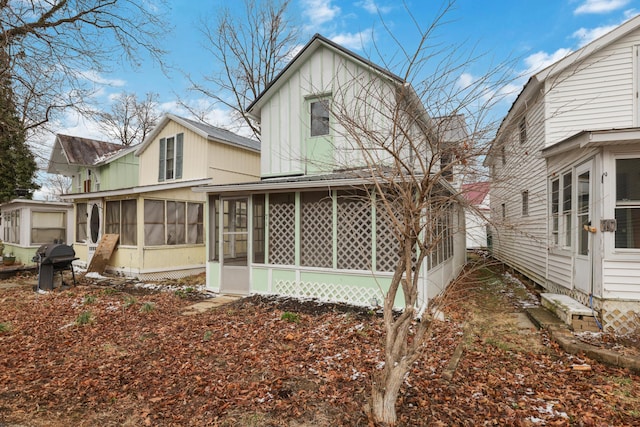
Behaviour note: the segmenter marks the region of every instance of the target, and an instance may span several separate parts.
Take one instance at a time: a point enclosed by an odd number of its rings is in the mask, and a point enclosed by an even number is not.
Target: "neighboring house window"
[[[56,242],[65,243],[66,231],[66,212],[38,212],[34,211],[31,215],[31,222],[32,226],[31,233],[31,244],[44,244]]]
[[[189,244],[199,244],[203,243],[203,203],[190,203],[179,201],[174,201],[152,200],[145,199],[144,204],[144,215],[145,245],[149,246]]]
[[[563,228],[565,237],[564,242],[565,247],[572,247],[572,211],[573,207],[572,186],[572,172],[563,175],[563,192],[562,196]]]
[[[110,234],[119,234],[119,245],[129,245],[133,246],[137,245],[137,200],[123,200],[121,201],[106,201],[106,208],[105,233]]]
[[[504,203],[501,204],[501,209],[502,219],[505,219],[506,217],[506,204]]]
[[[572,183],[572,172],[562,174],[561,178],[556,178],[551,181],[551,197],[550,201],[551,223],[551,236],[553,245],[561,245],[568,248],[572,246],[572,218],[573,206]]]
[[[20,243],[19,239],[20,235],[20,210],[11,210],[3,213],[4,233],[4,238],[5,242],[10,243]]]
[[[523,118],[519,123],[519,142],[522,144],[526,142],[527,138],[527,131],[526,118]]]
[[[453,154],[451,150],[443,150],[440,157],[440,166],[441,174],[443,178],[450,182],[453,181],[453,164],[452,166],[453,158]]]
[[[161,138],[159,141],[159,164],[158,181],[178,179],[182,179],[184,134],[182,133],[177,134],[177,135],[165,138]]]
[[[555,178],[551,183],[551,231],[553,244],[557,245],[559,242],[559,198],[560,190],[559,186],[560,180]]]
[[[330,132],[329,99],[324,99],[322,100],[312,101],[310,104],[310,120],[311,136],[319,136],[328,135]]]
[[[501,157],[502,165],[504,166],[506,163],[506,150],[504,146],[502,146],[501,149]]]
[[[85,203],[80,203],[76,205],[76,242],[80,243],[84,243],[87,239],[87,219],[88,221],[87,204]]]
[[[616,159],[616,196],[615,217],[616,221],[615,246],[617,248],[640,249],[640,184],[640,158]]]
[[[529,214],[529,194],[528,190],[526,190],[522,192],[522,216],[528,216]]]

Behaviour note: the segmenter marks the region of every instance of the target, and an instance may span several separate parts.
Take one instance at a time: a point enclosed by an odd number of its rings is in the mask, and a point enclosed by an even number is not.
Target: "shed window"
[[[615,244],[616,248],[640,249],[640,158],[616,159],[616,200],[615,217],[616,221]]]
[[[529,214],[529,194],[528,190],[526,190],[522,192],[522,216],[528,216]]]
[[[5,211],[3,215],[4,241],[8,243],[20,243],[20,210],[12,210],[10,211]]]
[[[66,232],[66,212],[32,212],[31,219],[32,217],[31,242],[33,244],[43,244],[52,243],[56,241],[61,243],[65,242]]]

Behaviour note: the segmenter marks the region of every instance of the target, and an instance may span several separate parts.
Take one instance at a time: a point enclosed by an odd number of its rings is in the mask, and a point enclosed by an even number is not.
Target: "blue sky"
[[[640,12],[640,0],[458,0],[444,19],[444,23],[435,34],[437,42],[475,50],[485,55],[459,78],[468,79],[484,74],[493,65],[515,57],[513,69],[514,80],[510,89],[512,93],[501,106],[505,111],[530,74],[589,42]],[[97,93],[94,101],[107,110],[112,96],[123,91],[144,94],[148,92],[158,93],[163,110],[178,114],[189,115],[176,104],[179,97],[198,102],[196,95],[188,91],[189,85],[185,72],[195,79],[214,70],[215,65],[203,46],[206,41],[199,28],[202,19],[214,19],[216,9],[229,2],[223,0],[167,0],[173,27],[168,33],[162,47],[168,51],[167,62],[174,67],[167,77],[157,65],[144,61],[137,70],[127,66],[116,68],[110,74],[95,75]],[[417,33],[399,0],[292,0],[293,14],[307,41],[314,33],[319,33],[365,56],[369,54],[375,43],[386,57],[397,55],[397,46],[390,41],[381,24],[381,19],[404,46],[411,48],[415,45]],[[71,113],[53,128],[58,132],[101,139],[101,135],[94,126]],[[426,27],[442,6],[442,0],[406,0],[406,4],[418,22]],[[228,118],[224,110],[212,111],[208,118],[213,125],[226,126]]]

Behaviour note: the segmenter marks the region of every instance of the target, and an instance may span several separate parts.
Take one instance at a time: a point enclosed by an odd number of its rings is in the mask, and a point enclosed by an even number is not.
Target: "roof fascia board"
[[[204,179],[183,182],[169,183],[125,188],[116,190],[111,190],[87,193],[76,193],[61,195],[61,199],[65,199],[73,200],[83,198],[110,197],[131,194],[141,194],[158,191],[169,190],[184,188],[190,188],[195,186],[211,184],[212,178],[208,178]]]

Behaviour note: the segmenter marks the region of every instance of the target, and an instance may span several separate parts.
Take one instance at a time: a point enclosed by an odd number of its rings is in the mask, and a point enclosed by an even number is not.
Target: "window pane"
[[[584,226],[589,225],[590,187],[590,175],[588,171],[578,176],[578,201],[577,199],[578,204],[577,208],[578,212],[578,247],[580,255],[588,255],[588,247],[589,231],[584,229]]]
[[[329,135],[329,117],[328,100],[322,101],[311,102],[311,136]]]
[[[121,223],[120,244],[125,245],[137,245],[137,200],[126,200],[121,202],[121,212],[122,218]]]
[[[167,201],[167,245],[184,244],[185,242],[185,202],[181,202]]]
[[[170,138],[167,138],[166,143],[166,162],[165,175],[166,179],[174,179],[174,168],[175,146],[173,137]]]
[[[165,244],[165,235],[164,220],[165,216],[164,209],[164,201],[152,200],[144,200],[144,217],[145,225],[144,223],[145,235],[145,245],[161,245]]]
[[[572,246],[572,181],[572,173],[568,173],[563,176],[563,207],[564,229],[564,246],[568,247]]]
[[[219,213],[219,199],[214,196],[209,196],[209,221],[208,225],[209,235],[209,260],[218,260],[219,231],[218,229]]]
[[[110,234],[120,234],[120,201],[107,201],[106,204],[106,212],[105,233]]]
[[[640,158],[635,158],[631,159],[620,159],[616,160],[616,200],[628,202],[631,201],[640,203]]]
[[[559,228],[559,179],[552,180],[551,191],[551,204],[552,226],[552,237],[554,245],[559,243],[559,234],[558,236]]]
[[[187,222],[187,228],[188,232],[187,239],[187,243],[194,244],[199,244],[203,243],[203,204],[199,203],[188,203]]]
[[[617,229],[615,235],[615,248],[625,248],[640,249],[640,208],[617,208],[615,211],[615,217],[617,224]]]
[[[42,244],[55,242],[64,243],[66,234],[66,224],[65,219],[67,215],[63,212],[32,212],[31,244]]]
[[[83,203],[76,205],[76,242],[82,242],[86,241],[87,237],[87,204]]]
[[[253,263],[264,263],[265,237],[265,196],[262,194],[253,196]]]

